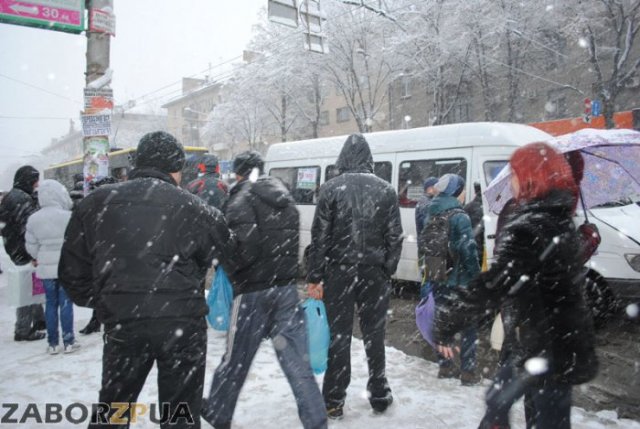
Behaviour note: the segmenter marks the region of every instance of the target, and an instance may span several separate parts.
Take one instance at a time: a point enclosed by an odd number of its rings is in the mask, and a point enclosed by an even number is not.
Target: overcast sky
[[[181,78],[203,72],[211,65],[211,74],[214,78],[223,72],[219,64],[239,56],[250,38],[252,25],[256,22],[259,10],[267,5],[267,0],[113,0],[116,19],[116,36],[111,43],[111,67],[114,72],[112,86],[117,105],[132,99],[138,100],[137,111],[158,109],[161,102],[179,93]],[[0,23],[0,169],[5,170],[10,164],[27,160],[26,156],[36,153],[49,144],[52,138],[65,135],[69,128],[69,119],[74,118],[77,128],[84,84],[86,38],[84,34],[77,35]],[[171,84],[176,84],[140,100],[142,96]]]

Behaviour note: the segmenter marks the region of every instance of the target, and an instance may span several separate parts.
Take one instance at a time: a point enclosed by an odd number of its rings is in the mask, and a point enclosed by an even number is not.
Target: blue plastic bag
[[[433,336],[433,332],[435,313],[435,302],[433,294],[433,291],[430,291],[427,297],[422,299],[415,310],[416,320],[416,324],[424,339],[435,349],[436,345]]]
[[[233,292],[231,283],[221,266],[218,265],[215,276],[207,298],[207,302],[209,309],[207,319],[214,330],[225,331],[229,330],[230,315],[233,298]]]
[[[327,366],[328,354],[330,339],[329,325],[327,319],[326,310],[323,301],[309,298],[302,305],[305,313],[307,330],[310,364],[312,369],[315,374],[320,374],[327,370]]]

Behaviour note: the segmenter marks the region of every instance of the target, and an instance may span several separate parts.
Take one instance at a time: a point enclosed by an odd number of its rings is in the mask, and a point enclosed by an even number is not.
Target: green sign
[[[32,27],[68,32],[77,34],[85,31],[85,0],[30,0],[26,1],[12,0],[0,0],[0,22]]]

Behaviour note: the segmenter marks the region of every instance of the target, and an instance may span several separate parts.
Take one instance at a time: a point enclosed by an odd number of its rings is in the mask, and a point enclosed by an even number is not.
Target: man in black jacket
[[[296,286],[299,238],[299,215],[292,197],[281,181],[263,174],[263,162],[259,153],[252,151],[237,155],[233,166],[238,182],[232,189],[225,214],[229,220],[230,227],[237,237],[237,246],[232,256],[224,266],[233,284],[234,298],[226,352],[214,375],[209,398],[204,400],[202,417],[217,429],[230,428],[237,399],[260,343],[265,338],[271,338],[280,364],[294,393],[300,419],[305,429],[319,429],[328,427],[321,394],[310,367],[304,316],[300,306]]]
[[[3,198],[0,204],[0,221],[4,226],[0,224],[5,250],[14,264],[20,266],[32,263],[33,259],[26,249],[25,242],[26,223],[30,215],[38,210],[36,191],[39,180],[39,172],[33,167],[28,165],[19,168],[14,175],[14,182],[12,190]],[[16,308],[16,319],[14,341],[30,341],[43,339],[45,334],[37,331],[45,329],[44,311],[41,304],[33,304]]]
[[[315,298],[324,298],[331,334],[328,367],[324,380],[323,394],[329,417],[338,418],[342,417],[347,388],[350,382],[350,346],[352,334],[354,304],[357,308],[369,369],[368,391],[370,403],[375,412],[384,412],[393,400],[385,373],[385,355],[384,344],[386,316],[389,304],[390,278],[395,271],[400,258],[402,239],[402,229],[396,192],[391,185],[373,174],[373,160],[368,144],[361,134],[353,134],[346,140],[336,164],[341,174],[321,186],[313,223],[308,275],[309,295]]]
[[[73,213],[66,233],[59,269],[59,278],[75,304],[95,308],[99,319],[105,326],[102,383],[99,399],[101,403],[135,402],[154,363],[158,366],[159,403],[169,405],[171,415],[189,405],[190,418],[182,418],[174,425],[162,424],[163,428],[199,427],[206,352],[206,326],[204,318],[209,310],[204,297],[203,278],[214,257],[225,263],[227,256],[227,248],[233,241],[223,215],[186,191],[178,188],[185,157],[182,147],[173,136],[164,132],[153,132],[142,137],[137,148],[136,167],[131,173],[129,181],[100,187],[83,199]]]

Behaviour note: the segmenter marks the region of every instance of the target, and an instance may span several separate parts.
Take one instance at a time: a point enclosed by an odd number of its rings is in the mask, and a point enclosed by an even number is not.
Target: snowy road
[[[364,428],[371,429],[397,427],[405,429],[432,428],[476,428],[484,410],[483,397],[488,381],[478,387],[462,387],[454,380],[437,380],[437,365],[419,358],[409,356],[393,348],[387,348],[388,375],[396,401],[385,415],[373,415],[366,398],[365,387],[367,374],[363,347],[359,341],[353,341],[353,376],[342,421],[330,422],[330,427],[346,429]],[[100,383],[102,340],[100,335],[78,336],[83,348],[74,354],[49,356],[45,353],[46,341],[17,343],[13,341],[14,309],[6,305],[7,299],[6,275],[0,275],[0,371],[0,395],[2,403],[20,403],[18,414],[22,414],[29,403],[36,403],[39,407],[48,402],[58,402],[65,407],[76,402],[89,404],[96,401]],[[295,428],[300,426],[293,397],[275,358],[270,342],[265,342],[259,351],[240,397],[234,420],[234,429],[273,428]],[[577,429],[616,428],[640,428],[640,422],[618,419],[615,412],[590,413],[575,407],[572,413],[573,427]],[[207,366],[206,391],[213,371],[222,356],[225,340],[221,334],[209,330]],[[150,375],[138,402],[150,403],[157,399],[156,375],[155,368]],[[75,307],[76,331],[89,320],[90,311]],[[519,402],[511,415],[514,428],[524,427],[522,407]],[[31,422],[24,424],[0,424],[0,427],[42,428],[51,426]],[[132,428],[156,427],[144,416]],[[52,427],[80,427],[67,422]]]

